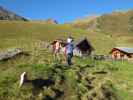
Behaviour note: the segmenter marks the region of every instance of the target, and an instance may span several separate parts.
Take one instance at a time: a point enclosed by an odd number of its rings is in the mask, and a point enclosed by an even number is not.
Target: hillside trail
[[[86,63],[86,59],[78,58],[74,57],[73,60],[73,65],[69,67],[67,67],[64,65],[64,61],[60,62],[57,62],[53,61],[53,57],[51,53],[48,52],[50,51],[44,50],[38,50],[40,51],[35,51],[34,54],[35,58],[32,60],[37,63],[48,64],[46,65],[51,66],[48,70],[48,77],[50,77],[54,79],[55,81],[55,85],[46,89],[45,89],[39,94],[35,96],[33,96],[35,100],[39,100],[38,97],[43,99],[44,100],[119,100],[117,95],[114,90],[113,87],[111,80],[109,77],[111,73],[110,71],[98,68],[98,70],[93,61],[89,61],[89,59],[88,58]],[[61,58],[63,58],[63,55],[61,55]],[[40,97],[39,96],[39,95],[44,95]]]
[[[51,89],[51,91],[54,91],[51,93],[55,92],[53,93],[55,94],[48,93],[49,96],[47,96],[53,98],[53,100],[118,100],[118,98],[114,92],[113,87],[110,80],[108,78],[109,73],[108,72],[100,71],[92,72],[88,71],[90,70],[88,66],[86,67],[80,66],[78,67],[74,65],[68,68],[62,65],[55,64],[52,69],[52,75],[53,75],[55,79],[55,83],[54,90],[52,86]],[[57,97],[56,98],[56,94],[55,89],[59,91],[60,91],[58,95],[61,95]],[[48,89],[47,91],[49,91]],[[46,95],[45,97],[47,97]]]

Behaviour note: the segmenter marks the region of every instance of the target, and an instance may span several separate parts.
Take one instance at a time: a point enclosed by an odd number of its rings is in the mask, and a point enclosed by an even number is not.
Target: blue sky
[[[0,6],[4,6],[3,7],[16,13],[19,15],[26,17],[26,18],[36,20],[52,18],[56,20],[61,23],[65,22],[69,22],[75,20],[76,18],[80,18],[85,16],[96,15],[100,15],[105,13],[109,13],[113,11],[120,10],[126,10],[133,9],[133,0],[0,0]]]

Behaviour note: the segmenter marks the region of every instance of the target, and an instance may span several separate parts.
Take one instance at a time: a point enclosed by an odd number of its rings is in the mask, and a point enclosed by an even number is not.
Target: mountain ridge
[[[4,8],[5,7],[0,6],[0,20],[10,20],[8,21],[14,20],[18,20],[27,21],[29,20],[25,18],[18,15],[11,11]]]

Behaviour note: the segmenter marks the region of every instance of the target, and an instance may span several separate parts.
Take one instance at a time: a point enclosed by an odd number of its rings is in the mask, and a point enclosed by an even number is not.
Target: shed
[[[87,56],[91,54],[94,49],[90,43],[86,38],[82,38],[84,39],[81,39],[77,42],[75,44],[74,55],[79,56]]]
[[[113,59],[124,59],[133,58],[133,48],[125,47],[117,47],[113,48],[110,52],[110,53]]]

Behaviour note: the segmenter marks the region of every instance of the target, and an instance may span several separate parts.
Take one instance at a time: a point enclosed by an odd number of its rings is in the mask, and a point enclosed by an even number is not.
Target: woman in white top
[[[60,61],[60,56],[59,55],[61,47],[61,44],[59,40],[58,39],[54,45],[54,59],[58,61]]]

